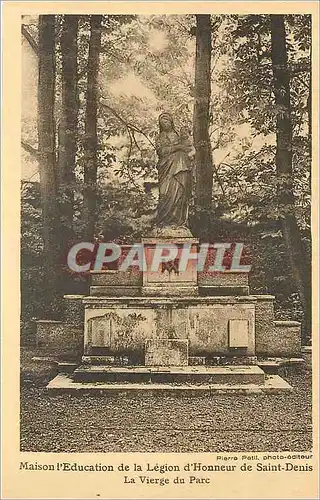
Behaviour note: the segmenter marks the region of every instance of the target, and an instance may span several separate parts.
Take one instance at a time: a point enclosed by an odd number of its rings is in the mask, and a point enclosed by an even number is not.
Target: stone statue
[[[157,220],[157,224],[159,228],[169,227],[182,228],[187,228],[188,209],[191,193],[192,178],[191,167],[188,155],[192,148],[188,142],[187,138],[177,133],[174,125],[172,116],[168,113],[164,113],[159,116],[159,134],[156,141],[156,149],[159,159],[157,164],[159,184],[159,196]]]

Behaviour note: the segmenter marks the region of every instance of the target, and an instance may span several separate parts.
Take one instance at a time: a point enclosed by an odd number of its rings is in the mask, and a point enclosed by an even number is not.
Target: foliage
[[[41,316],[42,311],[45,299],[43,292],[43,264],[42,253],[43,249],[42,232],[42,218],[41,214],[39,184],[37,183],[22,183],[21,211],[21,308],[22,328],[27,338],[31,334],[33,326],[31,321],[33,317]]]

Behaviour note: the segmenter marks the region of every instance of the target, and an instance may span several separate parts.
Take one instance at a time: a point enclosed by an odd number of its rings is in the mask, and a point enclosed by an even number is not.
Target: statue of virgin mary
[[[157,220],[158,227],[168,227],[187,228],[188,209],[191,193],[192,179],[191,166],[188,155],[191,148],[186,139],[180,136],[175,129],[172,116],[168,113],[164,113],[159,116],[159,134],[156,141],[156,150],[159,158],[157,164],[159,188],[159,196]]]

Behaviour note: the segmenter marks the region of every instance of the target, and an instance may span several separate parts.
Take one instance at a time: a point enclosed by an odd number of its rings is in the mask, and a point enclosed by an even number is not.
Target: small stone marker
[[[146,341],[145,346],[145,366],[188,366],[188,339],[159,339],[155,340],[151,339]]]

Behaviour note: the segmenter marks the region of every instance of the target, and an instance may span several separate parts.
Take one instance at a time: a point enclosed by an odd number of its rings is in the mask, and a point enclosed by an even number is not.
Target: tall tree
[[[310,269],[295,215],[295,202],[293,190],[292,157],[292,133],[290,91],[290,83],[287,58],[287,54],[285,24],[283,15],[271,15],[272,68],[274,77],[274,91],[277,114],[276,141],[277,145],[276,156],[276,165],[279,189],[278,193],[281,227],[291,266],[292,272],[304,311],[305,334],[310,332],[311,298],[311,290]]]
[[[96,213],[97,183],[98,149],[97,124],[98,100],[98,83],[99,59],[101,48],[101,41],[102,19],[102,15],[92,15],[90,19],[90,30],[89,51],[87,69],[87,85],[86,100],[85,123],[84,154],[85,165],[84,170],[84,222],[85,226],[84,233],[84,238],[88,241],[92,241],[94,236]]]
[[[40,180],[41,202],[43,222],[44,264],[44,286],[48,299],[48,315],[57,313],[58,304],[58,289],[57,282],[59,278],[59,212],[58,208],[55,151],[55,124],[54,113],[55,91],[55,15],[39,15],[39,45],[38,52],[39,56],[38,77],[38,153]]]
[[[60,42],[62,66],[61,91],[62,107],[59,128],[58,172],[60,210],[62,221],[62,247],[64,251],[68,243],[72,236],[73,216],[74,189],[75,179],[75,163],[77,144],[77,123],[79,107],[78,88],[77,54],[78,50],[77,46],[78,16],[74,15],[63,15],[62,28]]]
[[[196,206],[199,211],[210,211],[212,202],[213,165],[210,139],[209,132],[209,124],[210,114],[209,110],[211,91],[211,22],[210,15],[202,15],[196,15],[196,48],[195,71],[195,96],[193,120],[193,134],[195,151],[196,173]]]

